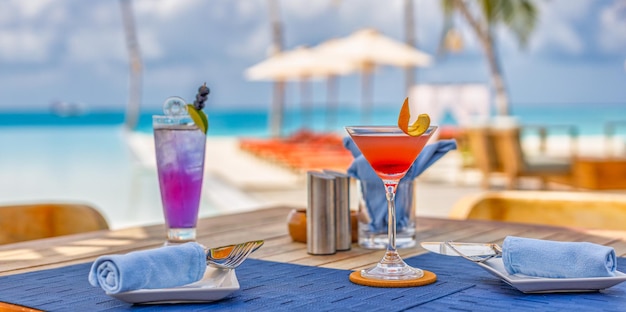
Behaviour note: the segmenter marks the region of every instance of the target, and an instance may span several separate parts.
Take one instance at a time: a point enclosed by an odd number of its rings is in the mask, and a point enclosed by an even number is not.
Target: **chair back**
[[[463,198],[456,203],[450,214],[450,218],[499,221],[574,227],[590,229],[615,230],[626,231],[626,194],[615,194],[580,192],[530,191],[492,191]]]
[[[4,244],[37,239],[51,237],[73,234],[85,232],[109,229],[107,222],[98,210],[90,206],[82,204],[64,203],[42,203],[38,204],[3,206],[0,206],[0,244]]]
[[[489,177],[495,173],[502,173],[503,170],[499,160],[493,138],[488,127],[469,127],[464,130],[464,134],[467,140],[467,144],[472,156],[475,166],[483,174],[483,188],[489,188]]]
[[[520,129],[517,127],[508,127],[506,128],[494,128],[490,129],[491,136],[492,136],[498,162],[502,167],[502,169],[508,178],[513,179],[525,171],[524,157],[520,139]]]

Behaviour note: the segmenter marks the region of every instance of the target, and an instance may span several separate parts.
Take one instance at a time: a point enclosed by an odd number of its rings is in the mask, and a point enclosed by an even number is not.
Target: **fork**
[[[250,241],[242,243],[207,249],[206,252],[206,258],[207,264],[218,268],[227,269],[234,269],[247,259],[250,254],[258,249],[264,244],[264,240],[258,240],[256,241]],[[226,256],[222,256],[218,255],[218,252],[222,252],[231,249]]]
[[[488,260],[494,258],[503,256],[502,255],[502,249],[499,245],[495,244],[490,244],[491,249],[494,251],[494,254],[486,255],[467,255],[463,253],[455,247],[453,246],[453,242],[449,241],[445,241],[445,245],[450,248],[459,255],[464,258],[473,262],[480,263],[486,262]]]

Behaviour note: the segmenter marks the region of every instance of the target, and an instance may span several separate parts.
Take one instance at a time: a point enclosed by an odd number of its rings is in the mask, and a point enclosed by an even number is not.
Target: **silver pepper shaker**
[[[334,200],[335,196],[335,180],[333,176],[317,171],[309,171],[307,175],[308,198],[307,205],[307,253],[314,255],[327,255],[336,253],[335,218]]]
[[[345,173],[329,170],[324,170],[323,172],[332,176],[335,178],[334,206],[335,210],[336,250],[341,251],[350,250],[352,244],[351,227],[350,204],[350,176]]]

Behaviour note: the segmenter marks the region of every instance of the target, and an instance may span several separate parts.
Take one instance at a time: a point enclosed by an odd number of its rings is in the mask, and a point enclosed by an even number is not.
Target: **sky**
[[[128,57],[119,1],[115,0],[0,0],[0,110],[47,110],[53,101],[80,102],[92,109],[124,109],[128,96]],[[198,86],[205,82],[212,88],[209,105],[226,108],[266,108],[270,106],[272,83],[245,79],[244,70],[268,57],[271,38],[267,0],[134,0],[133,5],[144,69],[143,78],[142,109],[157,109],[167,96],[177,95],[192,101]],[[512,35],[502,28],[497,33],[499,52],[512,104],[531,105],[580,103],[626,105],[626,0],[552,0],[535,2],[540,10],[538,25],[526,49],[521,49]],[[301,46],[314,46],[328,39],[346,36],[361,28],[374,28],[395,40],[404,41],[403,10],[404,0],[278,0],[284,35],[283,43],[286,50]],[[414,0],[415,29],[418,48],[434,57],[433,65],[416,70],[418,83],[489,83],[488,71],[482,51],[469,28],[458,18],[464,44],[464,51],[437,57],[437,53],[443,18],[438,0]],[[374,77],[374,102],[378,105],[400,102],[405,98],[403,69],[381,66],[376,69]],[[339,101],[344,105],[358,105],[360,101],[360,76],[356,73],[339,78]],[[287,87],[287,105],[294,105],[300,100],[296,82]],[[313,82],[314,102],[325,102],[325,83]]]

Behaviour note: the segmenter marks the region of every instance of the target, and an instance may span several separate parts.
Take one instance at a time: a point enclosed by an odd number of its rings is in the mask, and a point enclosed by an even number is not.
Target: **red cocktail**
[[[384,180],[400,180],[406,173],[421,151],[429,139],[430,135],[423,135],[414,137],[404,134],[401,130],[396,128],[398,132],[394,133],[388,132],[383,133],[379,132],[368,134],[350,134],[356,145],[380,178]],[[374,129],[382,129],[379,127],[367,127]]]
[[[384,183],[388,206],[388,233],[389,241],[386,252],[383,258],[375,267],[361,271],[361,276],[368,278],[394,280],[416,279],[423,277],[423,271],[409,266],[400,257],[396,249],[396,227],[395,194],[399,181],[407,172],[429,139],[438,127],[432,126],[420,136],[409,136],[396,126],[350,126],[345,128],[363,155]]]

